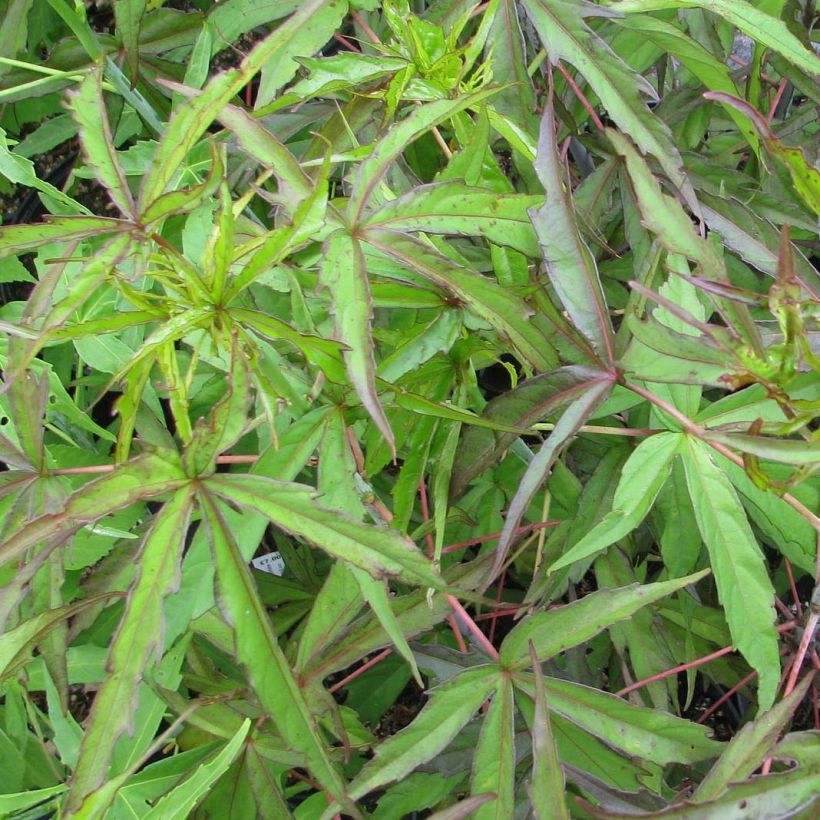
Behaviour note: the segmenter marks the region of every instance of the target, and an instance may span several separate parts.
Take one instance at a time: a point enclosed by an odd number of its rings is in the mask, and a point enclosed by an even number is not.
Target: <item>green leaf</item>
[[[278,642],[268,615],[260,599],[247,565],[207,485],[198,494],[207,527],[216,573],[217,598],[221,609],[234,630],[236,655],[248,673],[250,681],[264,709],[272,718],[283,739],[295,750],[303,754],[312,772],[334,798],[346,804],[344,783],[329,756],[314,719]]]
[[[347,0],[332,0],[316,10],[289,39],[285,47],[277,51],[275,59],[268,59],[262,67],[261,76],[255,104],[257,110],[273,100],[277,91],[295,75],[299,65],[294,58],[311,56],[319,51],[340,27],[348,8]]]
[[[273,63],[282,55],[287,54],[289,43],[312,17],[327,6],[336,5],[339,0],[307,0],[299,5],[298,10],[272,33],[256,45],[242,61],[239,67],[217,75],[193,99],[179,107],[162,134],[154,159],[142,181],[137,207],[141,214],[164,193],[171,183],[179,167],[222,109],[252,78],[267,62]]]
[[[138,74],[140,57],[139,51],[140,45],[140,29],[147,4],[147,0],[113,0],[116,27],[124,46],[126,63],[128,67],[132,88],[136,86]]]
[[[809,673],[801,680],[791,693],[769,711],[743,726],[739,732],[734,736],[721,756],[699,785],[692,796],[691,801],[697,803],[705,802],[721,796],[728,788],[730,783],[743,781],[753,774],[770,752],[793,715],[795,710],[805,697],[815,675]]]
[[[61,622],[98,603],[115,597],[118,593],[110,593],[79,601],[51,610],[46,610],[30,617],[19,625],[4,632],[0,637],[0,679],[4,679],[15,673],[30,660],[29,650]]]
[[[137,576],[129,592],[124,614],[110,646],[107,662],[108,673],[96,694],[69,791],[66,808],[70,811],[81,805],[88,795],[102,785],[107,775],[115,744],[123,732],[133,733],[133,716],[137,706],[137,691],[147,666],[157,664],[164,653],[162,637],[164,620],[163,601],[178,585],[182,551],[192,510],[193,491],[189,486],[179,489],[158,515],[145,538],[137,560]]]
[[[387,231],[363,231],[363,239],[370,245],[386,254],[400,264],[428,279],[468,306],[514,344],[526,361],[539,371],[550,370],[557,364],[557,357],[549,340],[528,318],[533,311],[525,301],[497,283],[465,267],[460,266],[428,244],[409,236]]]
[[[69,92],[68,97],[70,110],[78,126],[80,139],[87,164],[92,168],[99,181],[107,190],[112,201],[123,214],[132,220],[136,218],[135,204],[114,147],[112,135],[102,91],[102,69],[87,74],[76,91]],[[132,0],[115,3],[115,9],[131,4]]]
[[[514,721],[515,714],[514,693],[511,678],[504,676],[498,684],[491,698],[490,706],[484,717],[473,763],[470,787],[472,794],[495,793],[495,800],[478,808],[472,816],[478,820],[505,820],[514,815],[515,799],[515,769],[516,759]]]
[[[652,98],[656,94],[641,75],[633,71],[617,56],[603,39],[583,21],[588,17],[611,17],[613,12],[583,0],[526,0],[524,7],[553,63],[558,60],[565,60],[572,64],[589,84],[605,108],[609,117],[638,144],[642,151],[653,155],[670,179],[681,192],[693,212],[697,214],[699,209],[695,193],[683,170],[680,155],[664,122],[651,113],[641,98],[642,93]]]
[[[612,624],[629,617],[638,610],[690,584],[695,583],[708,574],[708,569],[695,574],[672,580],[643,585],[633,584],[622,588],[599,590],[577,601],[556,609],[530,616],[517,625],[506,637],[500,650],[500,662],[505,666],[520,669],[526,667],[529,656],[529,642],[533,643],[539,660],[549,659],[566,649],[589,640]]]
[[[513,248],[533,258],[539,257],[539,247],[527,211],[541,202],[541,196],[512,193],[506,195],[487,189],[469,186],[454,180],[416,187],[409,193],[381,205],[364,223],[370,228],[406,232],[424,231],[428,233],[482,237],[495,244]]]
[[[529,787],[529,794],[536,820],[570,820],[564,796],[566,784],[553,734],[543,673],[533,645],[530,644],[530,654],[534,675],[534,693],[535,709],[531,726],[533,758],[532,775]]]
[[[739,433],[722,433],[710,431],[707,435],[707,440],[717,442],[739,451],[772,461],[795,465],[810,465],[820,462],[820,441],[791,440],[765,436],[758,436]]]
[[[559,149],[556,140],[552,85],[550,89],[541,123],[538,147],[534,168],[546,192],[546,199],[542,207],[529,210],[542,249],[544,261],[550,281],[574,325],[591,345],[595,355],[611,367],[614,359],[612,327],[596,263],[579,231],[565,169],[561,166]]]
[[[320,280],[323,286],[330,292],[333,312],[338,338],[349,348],[343,352],[348,375],[360,400],[389,445],[395,459],[396,449],[394,436],[377,394],[375,378],[376,367],[373,349],[374,345],[371,332],[372,306],[365,258],[359,240],[342,231],[337,231],[325,243]]]
[[[612,510],[576,544],[549,567],[550,573],[595,554],[624,537],[638,526],[648,512],[669,475],[672,464],[681,446],[681,434],[669,432],[648,437],[636,447],[623,467],[613,501]]]
[[[16,531],[0,544],[0,563],[5,564],[22,556],[28,548],[43,541],[61,540],[87,524],[92,523],[106,515],[128,506],[139,500],[153,497],[174,491],[187,481],[178,461],[173,460],[174,453],[142,455],[89,483],[73,493],[60,512],[42,515]]]
[[[467,670],[433,690],[425,707],[409,726],[386,740],[375,750],[374,758],[367,763],[350,785],[349,793],[352,798],[357,799],[386,784],[401,779],[420,765],[432,759],[448,745],[468,722],[499,683],[498,667],[485,666]],[[332,816],[333,806],[321,817],[328,818]]]
[[[372,154],[360,164],[354,183],[348,206],[348,218],[350,226],[357,226],[361,221],[364,209],[368,206],[373,195],[382,179],[398,156],[415,140],[430,129],[467,108],[475,107],[497,92],[497,88],[486,88],[475,92],[452,99],[438,100],[415,108],[406,118],[390,127],[386,134],[378,141]]]
[[[330,554],[364,570],[375,578],[396,577],[410,583],[441,589],[444,584],[430,562],[416,546],[394,531],[382,529],[355,521],[336,511],[326,509],[317,504],[314,489],[303,485],[286,483],[249,475],[231,475],[217,474],[207,480],[206,487],[228,500],[266,515],[276,525],[315,544]]]
[[[820,59],[802,44],[789,30],[782,20],[743,0],[680,0],[621,0],[610,5],[613,10],[620,13],[651,11],[672,8],[701,8],[718,15],[750,37],[787,58],[790,62],[812,74],[820,74]]]
[[[216,782],[227,770],[240,753],[247,737],[251,724],[250,718],[246,718],[236,733],[220,751],[217,755],[207,762],[198,764],[192,774],[168,792],[143,816],[144,820],[184,820],[190,816],[194,807],[208,792]]]
[[[720,61],[699,42],[679,30],[674,24],[650,15],[634,14],[627,16],[614,18],[615,23],[621,27],[634,32],[641,38],[646,38],[677,59],[710,91],[720,91],[737,95],[738,91],[726,64]],[[755,131],[746,119],[731,107],[727,106],[727,112],[754,151],[758,153],[760,141]]]
[[[715,465],[705,444],[688,437],[681,452],[686,472],[687,484],[701,536],[708,549],[720,601],[724,609],[735,646],[759,674],[758,698],[761,711],[771,708],[780,676],[778,636],[774,626],[774,592],[761,551],[756,542],[742,506],[727,476]]]

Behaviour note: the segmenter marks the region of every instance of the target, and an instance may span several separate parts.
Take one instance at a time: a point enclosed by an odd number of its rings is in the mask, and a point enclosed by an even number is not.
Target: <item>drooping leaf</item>
[[[114,148],[112,134],[102,93],[101,82],[101,70],[88,73],[75,92],[69,92],[69,103],[72,114],[78,126],[80,138],[85,154],[87,163],[93,168],[99,180],[107,190],[112,200],[127,218],[135,219],[136,215],[135,204]],[[115,3],[115,10],[132,4],[132,0]]]
[[[546,200],[540,208],[529,210],[542,249],[544,261],[550,281],[575,327],[581,331],[596,355],[611,367],[613,363],[613,332],[595,260],[580,233],[565,173],[560,163],[560,153],[556,140],[557,126],[554,115],[552,84],[541,122],[538,151],[534,165],[535,170],[546,192]]]
[[[541,485],[546,479],[559,454],[612,389],[613,381],[610,376],[603,376],[589,382],[579,384],[570,389],[565,397],[567,405],[551,433],[527,468],[510,503],[502,532],[496,550],[495,560],[487,583],[497,575],[504,563],[515,538],[518,527],[530,503]]]

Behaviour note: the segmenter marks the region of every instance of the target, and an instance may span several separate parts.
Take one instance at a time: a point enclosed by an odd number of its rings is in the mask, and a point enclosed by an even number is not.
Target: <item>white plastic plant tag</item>
[[[284,574],[285,564],[280,553],[276,551],[252,559],[252,565],[258,570],[279,576]]]

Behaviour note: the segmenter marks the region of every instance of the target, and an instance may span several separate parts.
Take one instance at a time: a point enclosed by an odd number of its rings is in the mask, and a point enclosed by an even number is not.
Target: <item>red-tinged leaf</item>
[[[368,230],[362,234],[365,241],[400,264],[431,281],[476,312],[514,345],[524,359],[538,371],[548,371],[557,365],[557,356],[549,339],[529,320],[532,310],[525,301],[496,282],[454,262],[430,245],[412,237],[395,232]]]
[[[443,588],[443,581],[427,557],[411,542],[392,530],[383,529],[353,520],[336,511],[323,508],[318,502],[315,491],[307,486],[247,475],[217,474],[207,479],[206,486],[227,500],[265,515],[276,525],[315,544],[330,554],[364,570],[377,579],[395,577],[410,583],[439,589]]]
[[[394,436],[376,391],[374,347],[371,329],[372,307],[365,259],[359,240],[342,231],[333,234],[325,244],[320,280],[330,294],[338,339],[347,346],[344,355],[348,376],[360,400],[389,445],[395,458],[396,452]]]
[[[116,28],[120,36],[125,53],[125,57],[132,89],[136,86],[138,76],[140,55],[140,31],[142,20],[146,10],[147,0],[113,0]]]
[[[552,84],[541,122],[538,150],[534,166],[546,193],[546,200],[542,207],[529,211],[540,243],[548,276],[570,319],[591,345],[595,355],[612,368],[614,362],[613,331],[595,260],[580,233],[568,184],[566,170],[562,167],[556,135],[557,126],[554,115]]]
[[[477,425],[467,427],[462,436],[450,490],[452,497],[461,497],[471,480],[498,461],[521,433],[532,425],[556,414],[572,400],[579,385],[588,385],[594,380],[605,376],[605,372],[581,366],[569,366],[550,372],[540,374],[522,382],[515,388],[491,400],[484,409],[481,417],[485,423],[480,430]]]
[[[0,564],[4,565],[19,558],[31,547],[41,542],[63,539],[83,526],[94,522],[106,515],[126,507],[140,500],[151,498],[177,489],[188,481],[175,453],[165,452],[140,456],[80,488],[69,497],[63,510],[36,518],[24,527],[16,531],[0,544]]]
[[[87,74],[76,91],[69,92],[68,97],[71,113],[79,128],[79,136],[87,164],[93,169],[99,181],[107,190],[111,199],[120,211],[132,221],[136,218],[135,204],[114,147],[112,134],[106,111],[106,107],[102,92],[102,70],[98,69]],[[117,2],[115,8],[121,6],[123,2]]]
[[[520,669],[528,666],[530,641],[534,645],[538,658],[546,660],[571,647],[589,640],[612,624],[629,617],[641,608],[665,597],[680,589],[705,577],[709,571],[705,570],[695,574],[667,581],[643,585],[633,584],[626,587],[610,590],[599,590],[577,601],[562,607],[530,616],[517,625],[506,637],[500,650],[500,662],[506,666]]]
[[[641,96],[655,97],[655,92],[641,75],[631,70],[600,36],[585,23],[584,18],[615,16],[609,9],[581,0],[525,0],[524,7],[537,31],[551,61],[565,60],[574,66],[599,98],[610,118],[616,122],[620,129],[631,136],[643,151],[655,157],[669,178],[682,193],[693,213],[699,214],[699,207],[695,193],[684,171],[679,152],[665,123],[649,111]]]
[[[280,55],[286,53],[289,42],[312,17],[326,6],[335,4],[338,0],[305,0],[295,13],[252,49],[242,61],[239,67],[217,75],[202,90],[178,108],[162,135],[153,161],[142,181],[138,203],[140,214],[144,213],[167,189],[184,159],[198,142],[221,110],[252,78],[267,61],[276,62]]]
[[[332,797],[346,807],[348,803],[342,778],[330,758],[314,718],[294,677],[289,664],[279,644],[268,614],[260,598],[247,565],[210,491],[203,488],[199,495],[216,569],[216,587],[219,606],[233,629],[237,657],[245,668],[258,699],[288,745],[304,756],[311,771]]]
[[[131,230],[133,226],[129,221],[93,216],[60,216],[46,215],[44,222],[33,224],[7,225],[0,227],[0,258],[25,252],[55,241],[69,242],[73,240]]]
[[[386,740],[375,750],[374,758],[366,764],[359,774],[350,784],[349,793],[353,799],[358,799],[387,784],[401,779],[418,766],[432,759],[447,746],[472,717],[499,683],[499,669],[493,665],[466,670],[433,690],[425,707],[409,726]],[[321,817],[327,820],[335,813],[332,805]]]
[[[30,660],[30,650],[62,621],[98,604],[120,596],[120,593],[114,592],[88,598],[54,609],[44,611],[32,616],[13,629],[5,631],[0,637],[0,680],[4,680],[18,671]]]
[[[820,462],[820,440],[813,441],[784,439],[765,436],[758,436],[739,433],[722,433],[710,431],[707,436],[708,440],[718,442],[736,450],[756,456],[760,458],[772,461],[795,465],[810,465]]]
[[[764,559],[736,493],[725,473],[716,466],[706,445],[688,436],[681,451],[689,493],[701,536],[708,549],[720,601],[724,609],[735,647],[759,673],[758,699],[761,710],[771,708],[780,676],[779,641],[774,625],[774,592]]]
[[[138,557],[136,578],[129,591],[125,611],[110,646],[107,662],[107,675],[96,694],[72,779],[66,807],[69,812],[81,805],[85,798],[105,781],[116,742],[123,733],[134,731],[133,717],[138,705],[137,694],[146,666],[158,664],[164,652],[163,639],[164,624],[163,603],[165,598],[178,587],[182,552],[192,511],[193,491],[190,485],[179,489],[157,516],[144,541]]]
[[[568,445],[578,430],[610,393],[614,382],[612,376],[604,376],[597,379],[570,387],[562,398],[562,402],[566,407],[549,436],[527,468],[510,503],[502,532],[495,551],[495,559],[484,588],[488,586],[501,570],[515,538],[520,523],[531,501],[548,476],[555,461],[563,448]]]
[[[536,820],[569,820],[564,794],[566,785],[563,771],[560,764],[557,748],[553,734],[543,673],[534,646],[530,643],[530,658],[534,674],[534,696],[535,708],[531,727],[533,758],[532,775],[528,791]]]
[[[755,772],[770,752],[794,714],[795,710],[805,697],[812,683],[815,674],[813,670],[798,683],[792,692],[770,710],[755,720],[744,725],[732,739],[715,764],[698,786],[691,798],[693,803],[702,803],[719,797],[726,791],[730,783],[743,781]]]
[[[479,795],[474,795],[458,802],[448,808],[441,810],[429,816],[428,820],[463,820],[474,816],[474,812],[480,807],[496,798],[494,794],[481,794]]]
[[[36,373],[32,371],[26,371],[9,385],[7,393],[14,428],[20,447],[30,464],[37,469],[42,468],[44,455],[43,446],[43,427],[49,394],[49,379],[45,372]],[[10,340],[9,345],[11,349],[17,341]]]
[[[490,793],[495,794],[495,800],[478,808],[472,816],[478,820],[506,820],[515,814],[515,769],[516,759],[514,718],[515,714],[514,694],[512,682],[508,676],[503,676],[492,695],[489,709],[484,716],[478,743],[473,761],[470,789],[473,794]]]

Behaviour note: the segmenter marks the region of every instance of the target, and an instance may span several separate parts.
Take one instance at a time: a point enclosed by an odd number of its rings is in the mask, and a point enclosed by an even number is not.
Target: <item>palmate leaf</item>
[[[395,459],[396,449],[394,436],[376,391],[375,372],[376,368],[371,330],[372,308],[365,258],[359,240],[344,231],[337,231],[325,243],[320,280],[331,296],[333,313],[338,337],[347,347],[343,354],[350,380],[359,398],[389,445]]]
[[[759,674],[758,700],[761,710],[767,710],[773,703],[780,674],[777,632],[774,628],[774,591],[763,558],[741,504],[727,476],[715,465],[705,444],[688,436],[681,451],[690,496],[701,536],[708,549],[720,601],[724,609],[735,646]]]
[[[133,715],[137,707],[137,689],[152,655],[159,661],[163,653],[163,601],[178,585],[182,550],[192,510],[193,490],[182,486],[160,512],[146,537],[138,558],[137,576],[129,593],[124,614],[110,647],[107,663],[108,673],[95,697],[67,798],[67,812],[71,812],[81,805],[88,795],[102,785],[106,777],[116,741],[126,731],[133,732]]]
[[[622,130],[630,135],[644,152],[654,156],[670,179],[681,192],[693,213],[698,214],[699,208],[694,191],[683,170],[680,155],[665,124],[650,112],[639,94],[655,97],[654,91],[640,75],[632,71],[584,21],[584,17],[610,17],[614,14],[606,9],[583,0],[526,0],[523,4],[551,60],[565,60],[573,65],[589,84],[606,109],[609,116]]]
[[[614,361],[612,327],[595,260],[580,234],[564,170],[560,163],[560,153],[556,138],[552,84],[541,123],[535,170],[546,191],[546,202],[538,209],[533,209],[529,212],[543,252],[543,257],[549,279],[574,325],[591,345],[595,355],[611,368]]]

